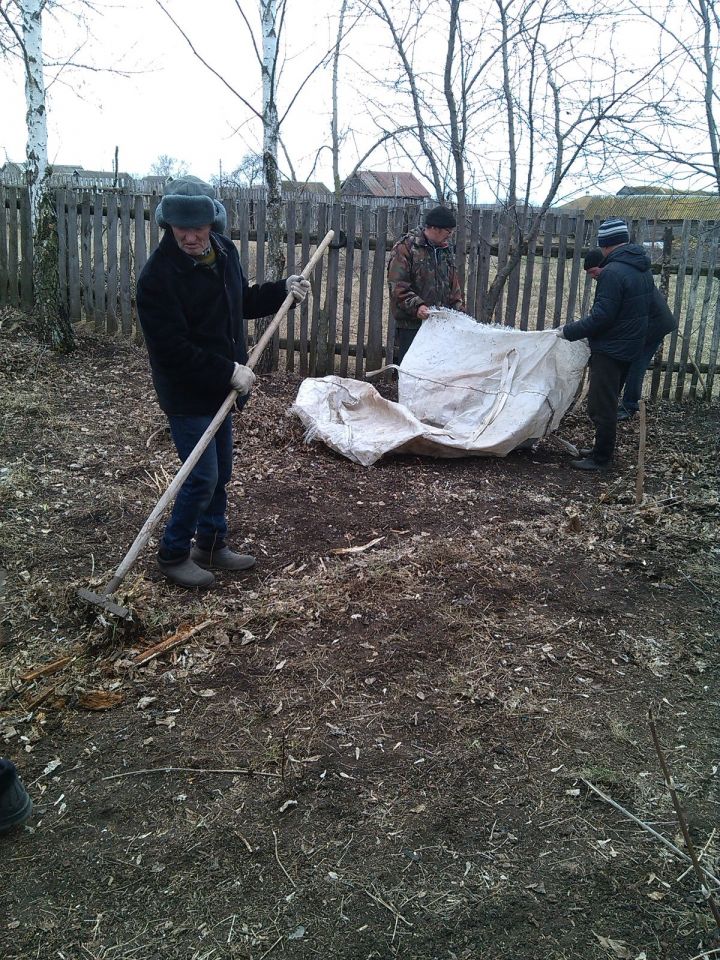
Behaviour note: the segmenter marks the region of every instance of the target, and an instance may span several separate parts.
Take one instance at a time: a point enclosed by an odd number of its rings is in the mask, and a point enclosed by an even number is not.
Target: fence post
[[[31,207],[30,192],[28,187],[20,192],[20,234],[21,268],[20,284],[21,302],[23,310],[30,312],[34,306],[33,275],[33,262],[34,258]]]
[[[382,363],[382,345],[383,307],[385,284],[385,269],[387,238],[388,208],[383,207],[378,211],[376,237],[376,244],[372,270],[369,310],[369,320],[367,354],[367,369],[372,370],[379,368]]]

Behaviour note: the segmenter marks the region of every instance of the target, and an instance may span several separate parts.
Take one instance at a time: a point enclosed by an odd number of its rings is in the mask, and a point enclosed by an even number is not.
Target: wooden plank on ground
[[[286,253],[287,273],[288,277],[296,273],[296,248],[295,244],[296,218],[296,207],[294,201],[288,201],[286,205],[286,228],[287,248]],[[287,312],[286,325],[286,338],[287,342],[286,351],[286,369],[289,373],[294,371],[295,347],[295,315],[298,311],[297,307]]]
[[[117,193],[108,193],[107,202],[106,239],[107,283],[106,306],[106,328],[108,333],[113,335],[117,332],[118,326],[117,316],[118,312],[118,206]]]
[[[30,197],[30,189],[22,189],[19,194],[20,204],[20,240],[21,262],[20,293],[22,307],[27,313],[33,309],[34,303],[33,278],[33,242]]]
[[[91,247],[92,235],[91,202],[89,193],[83,193],[81,205],[81,240],[82,262],[82,302],[85,322],[91,322],[94,318],[94,305],[92,275]]]
[[[120,311],[121,330],[124,337],[130,338],[132,334],[131,272],[131,200],[129,192],[123,191],[120,196],[120,252],[119,275]]]
[[[103,241],[103,204],[104,198],[101,192],[96,192],[94,200],[92,220],[93,224],[93,292],[94,314],[94,328],[97,335],[105,332],[105,275]]]
[[[358,311],[357,334],[355,358],[355,377],[361,380],[365,369],[364,361],[365,351],[365,334],[367,323],[369,266],[371,223],[372,212],[370,206],[362,206],[362,212],[360,268],[358,302]]]
[[[683,397],[685,376],[687,368],[699,285],[701,268],[706,251],[705,238],[700,232],[700,225],[696,224],[697,240],[695,255],[693,262],[693,270],[690,282],[688,301],[683,329],[679,368],[676,384],[675,395],[675,400],[680,401]]]
[[[12,186],[8,191],[8,201],[9,205],[7,223],[8,235],[8,303],[14,307],[19,307],[19,261],[18,238],[19,229],[18,222],[18,189]]]
[[[347,377],[348,373],[350,334],[352,315],[354,271],[354,244],[356,229],[356,215],[357,209],[354,204],[350,204],[345,207],[345,216],[347,244],[345,250],[345,260],[343,294],[340,367],[340,376]]]
[[[673,312],[678,324],[678,328],[671,333],[665,376],[663,382],[662,395],[663,399],[668,399],[670,395],[671,384],[679,335],[679,328],[682,315],[684,285],[687,265],[689,257],[690,221],[684,221],[682,226],[680,254],[678,260],[678,271],[676,278]]]
[[[308,341],[310,296],[301,304],[300,317],[299,358],[299,368],[301,376],[307,376],[309,367],[308,358]],[[312,210],[310,201],[303,201],[301,207],[301,223],[302,227],[301,240],[301,262],[303,266],[308,263],[310,256],[310,241],[312,226]]]
[[[383,319],[383,306],[386,277],[386,254],[388,223],[388,207],[383,207],[378,210],[377,221],[376,246],[373,260],[370,291],[367,354],[367,370],[376,370],[382,365]]]
[[[69,313],[71,322],[79,322],[82,316],[81,305],[80,255],[78,221],[78,199],[74,189],[66,192],[66,234],[68,261],[68,285]]]

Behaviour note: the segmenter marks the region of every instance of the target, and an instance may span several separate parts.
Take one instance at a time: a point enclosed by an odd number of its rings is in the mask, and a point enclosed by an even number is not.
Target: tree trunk
[[[279,280],[284,276],[285,262],[283,243],[282,198],[277,159],[279,135],[279,121],[276,98],[277,36],[275,25],[278,5],[277,0],[260,0],[263,47],[262,78],[263,96],[263,166],[267,195],[267,219],[269,246],[268,255],[268,280]],[[259,359],[257,369],[262,373],[270,372],[272,365],[272,347],[270,344]],[[269,325],[269,318],[263,318],[255,324],[258,339]]]
[[[38,221],[42,195],[46,186],[47,168],[47,124],[43,65],[42,14],[45,0],[24,0],[20,3],[25,70],[26,120],[27,131],[26,174],[31,194],[31,217],[34,234]]]
[[[452,86],[452,72],[457,34],[460,0],[450,0],[450,20],[444,78],[444,86],[450,121],[451,149],[455,170],[457,213],[456,256],[459,283],[465,297],[465,281],[467,245],[466,194],[463,139],[461,133],[456,100]]]
[[[333,58],[332,87],[332,121],[331,125],[332,141],[333,184],[336,201],[341,201],[341,182],[339,172],[339,146],[338,105],[338,71],[341,41],[343,32],[345,14],[347,6],[347,0],[342,0],[339,18],[338,28]]]
[[[42,17],[45,0],[24,0],[19,4],[22,28],[22,51],[25,68],[26,120],[27,131],[26,174],[30,196],[32,234],[33,282],[33,309],[40,341],[59,351],[68,352],[75,347],[74,333],[67,311],[62,306],[59,294],[57,221],[52,197],[49,188],[49,170],[47,156],[47,119],[43,61]]]

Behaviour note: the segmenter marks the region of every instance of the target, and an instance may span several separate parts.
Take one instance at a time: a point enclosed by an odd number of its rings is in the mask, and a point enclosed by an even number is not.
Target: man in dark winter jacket
[[[160,405],[168,417],[172,437],[181,460],[185,462],[232,388],[237,390],[244,403],[255,379],[247,363],[247,334],[245,319],[265,316],[278,310],[289,292],[298,302],[305,298],[310,283],[300,277],[250,286],[244,277],[235,245],[221,233],[227,223],[223,206],[215,199],[213,187],[190,175],[170,182],[156,212],[156,221],[165,231],[159,246],[149,258],[138,280],[137,298],[138,315],[147,346],[154,384]],[[159,546],[158,563],[167,579],[187,587],[209,587],[214,581],[213,569],[243,571],[256,564],[253,556],[235,553],[227,546],[226,487],[232,472],[232,418],[227,416],[178,494]]]
[[[646,372],[662,343],[665,336],[678,328],[678,322],[660,291],[654,284],[648,318],[648,326],[644,345],[641,353],[631,364],[627,374],[622,398],[617,414],[617,421],[623,421],[629,419],[637,412],[642,393],[642,384]],[[601,250],[597,248],[588,252],[584,259],[584,267],[587,273],[597,280],[602,271],[605,258]]]
[[[586,455],[570,464],[576,469],[590,471],[606,470],[612,462],[616,439],[618,399],[631,364],[640,354],[644,346],[654,285],[650,268],[650,261],[642,247],[636,244],[630,244],[627,224],[623,220],[611,219],[601,223],[598,234],[598,244],[604,256],[604,265],[597,282],[596,296],[590,312],[586,317],[558,329],[558,334],[571,341],[587,338],[591,349],[588,413],[595,427],[595,441],[592,449],[581,451]]]
[[[396,328],[396,347],[399,363],[403,359],[423,321],[429,316],[431,306],[444,306],[463,311],[464,305],[454,260],[448,244],[456,225],[455,217],[447,207],[439,206],[432,209],[426,214],[424,227],[406,234],[393,246],[388,265],[388,278],[391,309]]]

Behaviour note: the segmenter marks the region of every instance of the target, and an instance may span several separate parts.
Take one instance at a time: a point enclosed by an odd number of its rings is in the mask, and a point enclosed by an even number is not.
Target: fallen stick
[[[278,848],[278,841],[276,831],[272,830],[274,841],[274,846],[275,858],[282,871],[290,882],[295,889],[296,884],[282,863],[279,857]]]
[[[35,698],[30,701],[27,705],[23,704],[23,708],[29,712],[33,711],[53,694],[58,688],[59,684],[55,684],[42,690]]]
[[[706,886],[702,874],[704,869],[699,862],[690,834],[686,818],[675,788],[674,782],[661,747],[654,720],[652,710],[649,710],[649,721],[651,733],[656,752],[661,766],[665,783],[670,793],[673,804],[692,863],[701,888],[704,892],[711,913],[717,928],[720,928],[720,911],[711,892]]]
[[[330,555],[336,555],[355,554],[363,552],[378,544],[386,537],[380,536],[363,545],[341,548],[336,548],[329,551]]]
[[[639,439],[637,469],[636,482],[635,501],[636,505],[640,505],[643,501],[644,495],[645,464],[646,436],[646,408],[645,401],[641,399],[639,402]]]
[[[151,768],[133,770],[107,776],[102,778],[104,781],[138,775],[160,773],[183,772],[238,775],[261,776],[269,778],[280,778],[280,774],[271,772],[261,771],[257,771],[247,768],[190,768],[169,766],[171,767]]]
[[[150,661],[170,649],[181,644],[213,623],[215,622],[211,620],[207,620],[192,627],[185,627],[181,628],[174,634],[150,648],[137,655],[132,661],[133,665],[140,665]]]
[[[691,858],[666,838],[651,827],[646,823],[635,816],[629,811],[600,790],[589,781],[583,778],[580,778],[582,782],[602,799],[613,807],[625,816],[630,819],[652,835],[676,855],[684,861],[692,863]],[[720,888],[720,880],[709,871],[701,866],[702,872]]]
[[[62,669],[76,658],[71,656],[67,656],[54,661],[20,675],[19,678],[22,682],[28,683],[42,676],[54,674]]]

